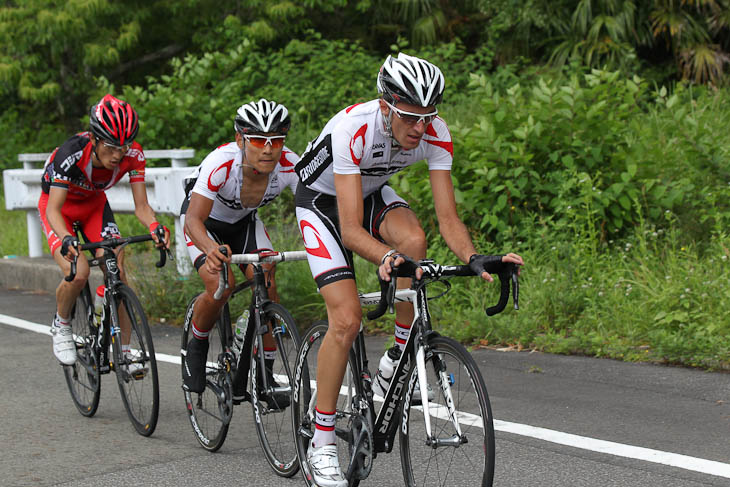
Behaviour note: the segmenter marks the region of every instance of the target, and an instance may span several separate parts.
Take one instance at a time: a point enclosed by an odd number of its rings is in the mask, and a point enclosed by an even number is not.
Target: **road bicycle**
[[[206,364],[206,388],[203,393],[193,393],[183,389],[189,418],[196,437],[202,447],[210,451],[217,451],[225,440],[235,404],[247,401],[251,403],[257,434],[267,460],[277,474],[284,477],[292,477],[299,469],[295,448],[293,447],[290,415],[285,413],[288,404],[278,404],[276,395],[289,397],[293,365],[300,338],[294,319],[284,306],[269,299],[266,279],[262,264],[306,259],[306,251],[277,252],[268,251],[255,254],[235,254],[231,256],[231,264],[252,264],[254,279],[237,284],[230,297],[252,286],[252,298],[249,308],[249,320],[242,346],[235,346],[228,303],[226,303],[209,336],[208,360]],[[183,327],[181,355],[185,358],[187,345],[192,334],[191,321],[197,295],[188,306]],[[276,343],[276,356],[272,370],[266,371],[263,336],[270,332]],[[219,287],[214,296],[218,300],[227,287],[228,270],[226,265],[220,274]],[[237,391],[240,399],[236,400],[233,393]]]
[[[414,303],[415,315],[410,334],[380,409],[376,411],[362,325],[351,350],[336,409],[336,431],[340,464],[350,486],[356,486],[371,473],[373,461],[379,452],[391,453],[397,431],[399,435],[401,463],[406,486],[437,485],[470,485],[491,486],[494,472],[494,432],[491,408],[484,380],[473,358],[461,344],[432,330],[428,301],[444,295],[452,287],[446,279],[455,276],[475,276],[468,265],[442,266],[431,260],[423,260],[417,263],[424,271],[420,281],[413,276],[417,265],[394,272],[389,283],[381,280],[381,291],[359,295],[362,306],[378,304],[379,308],[366,313],[369,320],[382,316],[388,307],[392,313],[394,301]],[[318,352],[327,329],[327,322],[320,322],[307,331],[298,350],[292,396],[292,412],[298,456],[307,485],[315,485],[306,456],[315,429],[316,376]],[[514,307],[518,308],[518,272],[515,264],[503,263],[500,271],[501,293],[498,304],[486,310],[490,316],[502,311],[508,302],[511,282]],[[426,287],[439,281],[447,288],[437,296],[427,298]],[[412,278],[411,288],[394,290],[397,275]],[[413,403],[420,397],[420,406]]]
[[[121,280],[115,248],[122,248],[128,244],[154,240],[151,234],[109,239],[100,242],[78,245],[76,249],[92,251],[103,248],[103,256],[89,259],[89,267],[99,266],[104,272],[104,292],[102,318],[97,322],[92,296],[88,281],[78,297],[71,313],[71,324],[77,352],[77,361],[72,365],[64,366],[65,378],[75,405],[82,415],[90,417],[96,413],[100,397],[101,375],[115,372],[122,399],[130,420],[139,434],[149,437],[154,431],[158,420],[159,402],[159,390],[157,366],[151,332],[143,308],[133,290]],[[170,252],[160,248],[160,257],[156,267],[163,267]],[[69,276],[64,277],[66,281],[72,281],[76,273],[76,259],[73,260]],[[159,227],[156,236],[164,242],[164,229]],[[130,343],[130,353],[122,352],[122,343]],[[74,233],[79,237],[79,225],[74,223]]]

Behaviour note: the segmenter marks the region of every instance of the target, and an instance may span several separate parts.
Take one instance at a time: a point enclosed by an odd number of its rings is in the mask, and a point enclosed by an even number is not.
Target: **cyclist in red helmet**
[[[54,355],[62,364],[72,365],[77,357],[69,320],[74,303],[89,278],[89,267],[86,257],[78,252],[72,226],[75,221],[81,222],[82,235],[90,243],[121,236],[104,191],[111,187],[128,173],[135,205],[135,214],[141,223],[150,230],[158,246],[169,248],[169,232],[165,227],[165,242],[158,242],[154,232],[160,224],[148,202],[144,182],[145,158],[141,145],[134,141],[139,127],[137,114],[130,104],[107,94],[90,111],[90,131],[76,134],[54,150],[46,162],[42,179],[42,191],[38,206],[42,227],[47,239],[51,254],[65,275],[69,275],[71,262],[77,256],[77,271],[74,281],[68,282],[62,279],[56,291],[57,311],[51,327]],[[117,252],[121,278],[126,282],[121,248]],[[123,334],[125,325],[122,321]]]

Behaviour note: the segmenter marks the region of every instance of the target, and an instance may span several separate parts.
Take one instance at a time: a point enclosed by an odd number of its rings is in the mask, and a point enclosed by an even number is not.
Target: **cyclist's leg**
[[[184,386],[190,391],[200,393],[205,389],[205,366],[209,345],[208,337],[210,330],[214,327],[223,307],[229,298],[235,284],[235,280],[232,268],[228,267],[228,279],[229,287],[223,293],[220,299],[213,298],[219,284],[219,273],[211,272],[205,264],[206,255],[192,243],[186,235],[187,251],[206,289],[196,298],[191,321],[191,337],[186,348],[185,363],[183,369]],[[229,244],[233,253],[237,252],[236,245],[221,239],[208,228],[208,237],[217,242],[223,242]],[[181,225],[184,225],[184,213],[181,217]]]
[[[304,470],[312,473],[315,485],[347,485],[339,464],[334,427],[338,394],[346,368],[350,348],[359,330],[361,314],[350,253],[345,247],[339,234],[335,197],[316,193],[299,185],[296,196],[296,208],[297,218],[307,252],[311,272],[325,300],[327,306],[329,325],[318,354],[318,363],[326,363],[328,367],[317,367],[317,391],[315,431],[305,459],[310,468]]]
[[[89,267],[86,258],[82,253],[77,260],[76,276],[71,283],[62,278],[56,290],[57,310],[52,322],[51,330],[53,337],[53,346],[54,354],[62,364],[71,365],[76,361],[76,350],[71,330],[70,319],[72,310],[77,298],[86,284],[89,274]],[[71,263],[61,256],[61,240],[53,230],[47,219],[46,214],[48,195],[42,192],[38,207],[42,228],[46,236],[51,254],[65,276],[69,274],[71,267]],[[66,203],[62,209],[62,215],[68,232],[73,234],[73,222],[77,220],[77,216],[81,217],[85,216],[78,208]]]

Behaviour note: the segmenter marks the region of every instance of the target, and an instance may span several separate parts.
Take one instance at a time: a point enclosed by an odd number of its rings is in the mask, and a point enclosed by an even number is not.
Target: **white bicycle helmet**
[[[438,67],[422,59],[404,54],[399,52],[397,59],[389,56],[380,69],[377,80],[378,91],[388,103],[396,104],[401,101],[423,107],[435,106],[442,101],[444,86],[444,76]]]
[[[262,134],[269,133],[286,134],[290,127],[291,123],[288,111],[283,105],[262,98],[257,102],[252,102],[242,105],[237,111],[234,123],[234,127],[236,131],[242,134],[247,134],[258,133]]]

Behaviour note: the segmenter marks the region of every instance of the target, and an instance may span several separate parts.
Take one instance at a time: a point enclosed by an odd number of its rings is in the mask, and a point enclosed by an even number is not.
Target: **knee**
[[[330,321],[328,333],[331,333],[334,341],[343,350],[349,349],[357,336],[360,328],[361,320],[361,315],[358,313],[349,313],[345,314],[341,314],[337,318]]]
[[[398,243],[397,248],[400,251],[413,258],[418,259],[425,258],[427,247],[425,233],[419,226],[417,229],[413,229],[405,239]]]
[[[78,267],[74,279],[69,284],[79,291],[83,289],[87,282],[89,277],[89,267]]]

